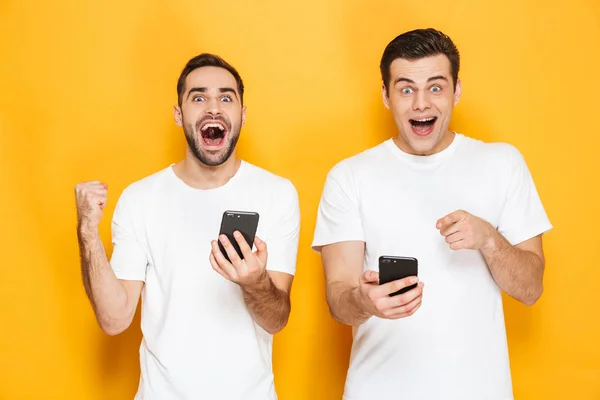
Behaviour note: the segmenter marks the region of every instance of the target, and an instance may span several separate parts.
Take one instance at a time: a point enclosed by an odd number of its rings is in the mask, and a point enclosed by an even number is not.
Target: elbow
[[[529,306],[533,306],[537,301],[537,298],[530,297],[532,298],[527,298],[522,300],[521,302],[525,305],[531,307]]]
[[[332,314],[332,318],[338,323],[346,326],[355,327],[359,326],[361,324],[352,324],[351,322],[347,321],[344,319],[337,317],[336,316]]]
[[[543,289],[542,285],[539,285],[536,289],[531,291],[529,294],[522,299],[521,298],[521,302],[527,306],[533,306],[539,299],[542,295],[543,293]]]
[[[336,321],[340,323],[344,324],[344,323],[339,317],[334,306],[334,302],[330,299],[329,293],[327,293],[326,299],[329,311],[330,316]]]
[[[274,335],[280,332],[285,326],[286,325],[283,325],[279,327],[269,327],[265,328],[265,331],[271,335]]]
[[[284,329],[287,325],[289,317],[289,313],[283,321],[279,324],[275,326],[268,326],[264,328],[270,335],[274,335],[278,333]]]
[[[286,307],[282,308],[278,318],[271,321],[273,323],[266,323],[263,329],[271,335],[275,335],[281,331],[286,327],[289,320],[291,310],[291,306],[288,301]]]
[[[132,318],[117,319],[113,318],[98,318],[98,322],[101,330],[109,336],[115,336],[121,333],[127,329],[130,325],[132,321]]]
[[[119,327],[104,325],[100,325],[100,327],[104,333],[105,333],[109,336],[116,336],[121,333],[127,329],[127,327]]]
[[[121,333],[127,329],[128,325],[105,324],[100,323],[100,327],[104,333],[105,333],[109,336],[115,336]]]
[[[536,254],[533,256],[536,260],[537,272],[533,281],[533,282],[526,291],[523,297],[520,301],[527,306],[533,306],[541,297],[543,293],[543,283],[544,261],[543,257]]]
[[[328,301],[329,311],[330,314],[333,319],[337,322],[343,325],[352,326],[353,326],[350,322],[344,319],[343,316],[338,313],[336,309],[333,305],[333,304]]]
[[[329,312],[332,318],[337,322],[344,325],[347,325],[345,321],[339,316],[334,308],[330,305],[329,306]]]
[[[115,336],[123,332],[126,328],[118,328],[107,326],[101,326],[102,331],[109,336]]]

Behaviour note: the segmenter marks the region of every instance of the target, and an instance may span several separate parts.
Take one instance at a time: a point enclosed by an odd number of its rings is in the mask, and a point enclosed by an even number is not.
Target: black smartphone
[[[418,276],[418,259],[411,257],[389,256],[381,256],[379,259],[379,284],[381,285],[396,280],[402,279],[411,276]],[[390,294],[390,296],[395,296],[406,292],[416,287],[417,284],[412,285]]]
[[[223,213],[219,235],[224,234],[232,244],[240,258],[243,259],[244,257],[238,244],[233,234],[236,230],[241,233],[252,250],[259,221],[259,214],[255,212],[239,211],[234,211],[228,210]],[[225,258],[229,261],[231,261],[219,239],[218,244],[221,251]]]

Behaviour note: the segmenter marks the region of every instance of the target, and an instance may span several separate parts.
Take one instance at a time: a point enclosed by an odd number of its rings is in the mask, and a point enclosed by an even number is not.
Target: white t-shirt
[[[417,257],[419,264],[419,277],[425,284],[422,306],[413,316],[396,321],[372,317],[354,330],[354,338],[344,396],[344,400],[395,399],[422,400],[507,400],[513,397],[501,294],[479,250],[452,251],[435,226],[438,219],[461,208],[491,223],[513,245],[552,229],[523,157],[514,147],[503,143],[488,144],[457,134],[450,146],[441,152],[430,156],[415,156],[402,152],[391,139],[373,148],[339,163],[329,172],[320,204],[313,245],[316,250],[325,245],[345,241],[364,241],[366,246],[363,270],[378,270],[378,256],[389,255]]]
[[[268,246],[267,270],[295,274],[299,232],[299,207],[296,189],[289,181],[243,161],[237,173],[223,187],[207,190],[194,189],[178,178],[170,167],[132,184],[121,195],[114,214],[112,228],[114,250],[111,259],[111,265],[118,279],[143,281],[141,323],[143,338],[140,348],[141,374],[136,400],[195,399],[276,400],[272,368],[272,336],[255,323],[247,309],[239,286],[225,279],[212,269],[209,260],[211,241],[218,238],[222,216],[224,210],[255,211],[259,213],[258,235]]]

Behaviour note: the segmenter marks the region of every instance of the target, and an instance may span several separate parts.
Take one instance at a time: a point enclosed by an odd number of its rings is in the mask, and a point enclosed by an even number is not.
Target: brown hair
[[[455,90],[460,66],[460,56],[457,48],[450,38],[450,37],[440,31],[430,28],[426,29],[418,29],[401,34],[391,41],[384,50],[380,64],[380,69],[384,86],[389,95],[390,67],[394,60],[400,58],[408,60],[415,60],[431,56],[442,54],[446,56],[450,61],[451,73]]]
[[[239,93],[241,103],[243,104],[243,99],[244,87],[242,79],[236,69],[220,57],[219,56],[207,53],[203,53],[188,61],[180,75],[177,83],[178,103],[180,107],[182,103],[182,99],[185,89],[185,82],[188,75],[193,71],[199,68],[209,66],[223,68],[232,74],[236,80],[237,84],[237,89]]]

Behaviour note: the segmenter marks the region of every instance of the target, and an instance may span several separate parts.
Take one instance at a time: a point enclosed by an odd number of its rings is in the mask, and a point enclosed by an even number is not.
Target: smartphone
[[[259,214],[255,212],[239,211],[234,211],[228,210],[223,213],[219,235],[223,234],[227,236],[240,258],[245,259],[238,244],[233,234],[236,230],[241,233],[251,249],[252,249],[258,225],[259,218]],[[230,261],[229,257],[219,239],[218,244],[221,251],[225,258]]]
[[[396,280],[402,279],[411,276],[418,276],[418,259],[411,257],[389,256],[381,256],[379,259],[379,284],[381,285]],[[416,287],[417,284],[412,285],[390,294],[390,296],[395,296],[406,292]]]

